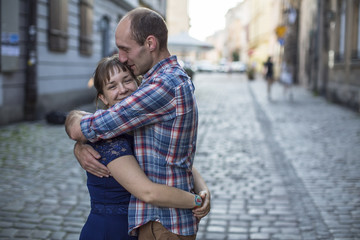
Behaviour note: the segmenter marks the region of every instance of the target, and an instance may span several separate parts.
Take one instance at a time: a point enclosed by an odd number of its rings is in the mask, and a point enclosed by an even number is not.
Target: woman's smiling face
[[[105,84],[103,87],[103,94],[99,94],[100,99],[106,106],[110,107],[114,105],[116,103],[121,101],[125,98],[132,94],[133,92],[137,90],[138,86],[136,81],[128,70],[124,71],[119,69],[114,69],[114,74],[111,75],[109,80],[105,82]]]

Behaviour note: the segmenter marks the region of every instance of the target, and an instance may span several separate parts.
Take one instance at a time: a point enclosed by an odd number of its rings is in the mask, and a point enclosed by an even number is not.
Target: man
[[[83,113],[75,112],[70,113],[78,116],[79,123],[76,129],[70,130],[69,136],[75,140],[85,140],[96,141],[100,139],[108,139],[126,132],[134,131],[135,143],[135,154],[139,164],[149,178],[154,182],[164,184],[182,189],[186,191],[196,191],[203,190],[207,193],[203,197],[208,208],[200,210],[207,214],[210,207],[210,194],[205,184],[194,189],[193,176],[198,173],[192,166],[196,148],[198,114],[192,81],[178,63],[176,56],[171,56],[167,48],[167,27],[162,17],[154,11],[144,8],[138,8],[129,12],[118,24],[115,35],[120,61],[128,65],[136,76],[143,75],[143,83],[137,91],[127,98],[105,111],[98,111],[92,115],[88,115],[80,119]],[[139,230],[139,240],[146,239],[195,239],[198,226],[198,221],[193,215],[191,210],[184,209],[160,208],[132,198],[129,207],[129,230]],[[76,157],[84,169],[100,177],[109,174],[108,170],[97,162],[94,157],[99,157],[94,150],[83,144],[77,143],[74,150]],[[79,139],[75,139],[73,133],[79,133],[80,123],[83,136]]]

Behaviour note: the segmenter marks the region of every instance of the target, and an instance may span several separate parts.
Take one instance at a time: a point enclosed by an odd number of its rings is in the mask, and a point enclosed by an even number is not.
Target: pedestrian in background
[[[164,20],[157,12],[144,8],[136,8],[128,13],[120,21],[115,32],[116,44],[119,50],[119,58],[121,62],[127,65],[136,76],[143,75],[143,80],[140,88],[127,98],[105,111],[98,111],[94,114],[83,117],[81,121],[81,131],[79,130],[80,124],[75,124],[77,129],[72,129],[69,133],[80,131],[83,135],[80,140],[88,139],[93,142],[103,139],[109,139],[130,131],[134,131],[135,145],[135,154],[140,166],[151,180],[160,183],[179,188],[185,191],[190,192],[194,190],[193,171],[193,162],[195,153],[198,122],[198,113],[194,91],[194,86],[190,78],[179,64],[176,56],[171,56],[167,46],[168,31]],[[198,228],[198,220],[190,209],[168,208],[159,208],[131,196],[129,207],[129,229],[139,233],[139,239],[195,239]],[[109,174],[105,169],[97,165],[96,160],[98,156],[79,143],[75,147],[75,154],[81,165],[99,175]],[[202,196],[205,203],[210,201],[210,194],[207,188],[202,190],[207,193]]]
[[[292,88],[293,82],[292,71],[291,71],[289,66],[285,63],[287,62],[283,62],[281,66],[280,82],[282,83],[284,89],[283,90],[284,98],[286,98],[288,94],[290,101],[293,101],[293,95]]]
[[[274,77],[273,64],[272,57],[269,56],[267,60],[264,64],[265,70],[266,70],[265,75],[265,79],[267,82],[267,96],[270,101],[271,99],[271,89],[274,82]]]
[[[128,236],[128,206],[131,194],[145,202],[158,206],[163,207],[193,208],[200,207],[202,201],[200,196],[172,187],[151,182],[140,167],[133,154],[133,136],[130,134],[123,134],[108,140],[101,140],[95,143],[89,143],[102,157],[98,160],[103,164],[107,166],[112,174],[110,178],[100,178],[88,172],[87,184],[91,201],[91,212],[81,232],[80,240],[122,239],[122,240],[138,238]],[[105,58],[100,61],[96,69],[94,76],[94,85],[97,91],[97,100],[100,99],[107,108],[112,106],[116,103],[129,96],[139,87],[135,77],[119,60],[117,55]],[[69,127],[77,122],[73,114],[72,117],[68,117],[66,125]],[[195,183],[201,186],[205,184],[203,180],[199,175],[195,175]],[[204,216],[196,215],[200,218]]]

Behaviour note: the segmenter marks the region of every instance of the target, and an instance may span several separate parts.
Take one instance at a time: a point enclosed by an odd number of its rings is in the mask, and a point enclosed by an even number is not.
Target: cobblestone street
[[[197,74],[194,79],[199,110],[199,126],[198,143],[195,165],[206,181],[212,193],[212,211],[201,222],[197,240],[281,239],[286,240],[355,240],[360,238],[360,115],[344,107],[329,103],[324,98],[314,96],[306,89],[299,87],[293,88],[293,100],[284,97],[282,86],[274,84],[271,101],[267,99],[265,81],[261,79],[249,82],[243,74]],[[86,175],[73,156],[73,142],[67,138],[63,126],[49,125],[44,121],[14,124],[0,128],[0,239],[42,239],[65,240],[78,239],[80,231],[90,210],[89,199],[86,186]]]

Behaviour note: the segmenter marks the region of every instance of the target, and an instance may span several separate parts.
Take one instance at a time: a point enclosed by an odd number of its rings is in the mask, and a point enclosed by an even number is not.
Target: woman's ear
[[[98,97],[104,104],[106,106],[110,105],[109,104],[104,95],[103,94],[99,94]]]

